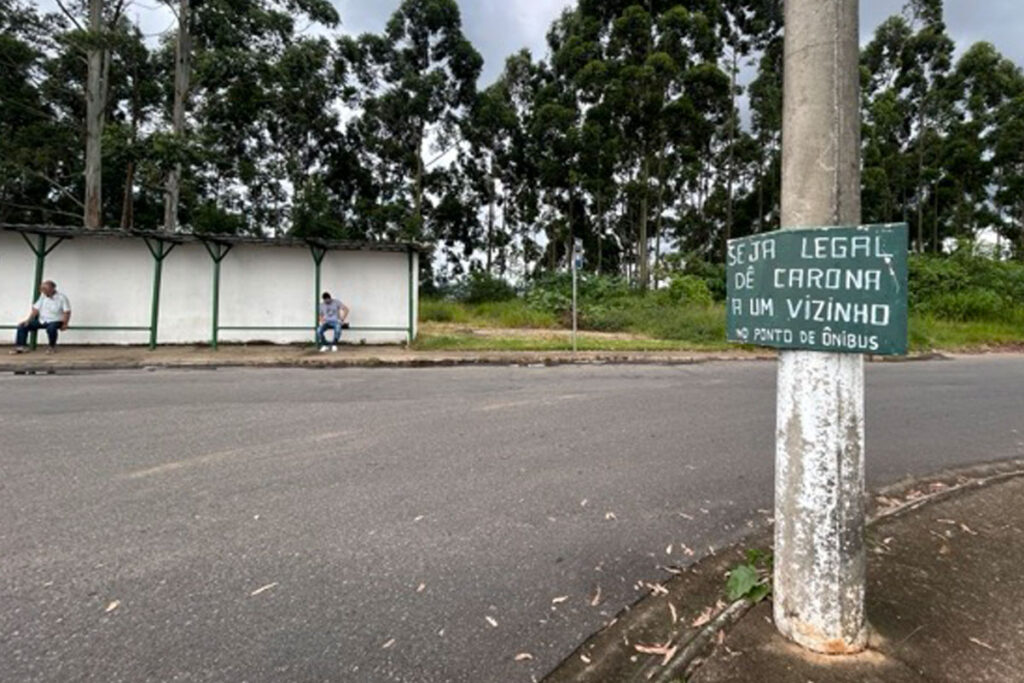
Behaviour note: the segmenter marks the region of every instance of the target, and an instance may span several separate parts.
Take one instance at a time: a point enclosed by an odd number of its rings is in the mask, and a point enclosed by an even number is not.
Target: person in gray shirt
[[[331,352],[336,352],[338,343],[341,337],[341,331],[349,314],[349,308],[339,300],[333,298],[329,292],[323,292],[321,302],[319,306],[319,323],[316,334],[320,352],[326,352],[328,348],[326,337],[326,331],[331,328],[334,333],[333,341],[330,347]]]

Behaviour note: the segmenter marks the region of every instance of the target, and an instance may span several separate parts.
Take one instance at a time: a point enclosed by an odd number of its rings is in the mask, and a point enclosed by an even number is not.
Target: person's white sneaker
[[[319,348],[319,352],[322,353],[326,352],[328,350],[327,347],[328,346],[322,346]]]
[[[338,349],[337,345],[332,345],[331,350],[333,352],[337,352],[338,350]]]

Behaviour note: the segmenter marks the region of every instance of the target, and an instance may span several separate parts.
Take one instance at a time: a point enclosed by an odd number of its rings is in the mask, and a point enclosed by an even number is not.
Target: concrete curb
[[[907,478],[881,488],[869,494],[867,523],[869,527],[884,520],[915,511],[925,506],[970,490],[981,488],[1015,477],[1024,477],[1024,459],[1019,457],[942,470],[920,478]],[[697,595],[698,604],[719,605],[717,613],[703,626],[686,634],[675,646],[677,654],[662,664],[652,663],[638,671],[633,680],[666,683],[690,677],[714,647],[717,634],[730,628],[740,621],[756,604],[744,598],[724,605],[719,600],[723,583],[719,582],[717,594],[709,597],[706,593]],[[630,619],[643,619],[645,611],[655,610],[654,601],[658,599],[649,595],[641,598],[618,615],[608,626],[591,636],[542,679],[549,683],[598,681],[602,679],[589,677],[576,663],[587,648],[604,635],[615,641],[626,638]],[[754,531],[727,548],[720,549],[713,555],[703,557],[688,568],[691,573],[710,569],[712,574],[719,574],[723,565],[722,557],[740,558],[746,548],[771,546],[771,526],[767,525]],[[672,642],[689,630],[684,623],[674,634],[669,632],[667,642]],[[602,663],[591,650],[587,650],[587,661],[598,668]],[[677,576],[667,583],[671,584],[684,577]],[[695,601],[682,600],[687,605]]]
[[[19,374],[56,374],[78,372],[172,369],[265,368],[341,369],[348,368],[418,368],[476,366],[506,366],[615,365],[655,365],[670,366],[742,361],[775,361],[776,353],[722,354],[644,352],[582,352],[574,355],[569,352],[548,353],[544,352],[500,352],[439,355],[368,356],[355,358],[337,358],[323,359],[317,356],[301,357],[293,359],[260,359],[132,360],[91,361],[59,360],[37,362],[0,362],[0,372],[13,372]],[[869,361],[888,363],[953,359],[936,351],[903,357],[869,357]]]

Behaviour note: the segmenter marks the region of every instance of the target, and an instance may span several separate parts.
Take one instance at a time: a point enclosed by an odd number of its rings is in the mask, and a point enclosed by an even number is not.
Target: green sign
[[[728,243],[727,337],[731,341],[779,348],[887,355],[905,354],[907,350],[907,276],[908,228],[906,224],[877,225],[784,230],[732,240]]]

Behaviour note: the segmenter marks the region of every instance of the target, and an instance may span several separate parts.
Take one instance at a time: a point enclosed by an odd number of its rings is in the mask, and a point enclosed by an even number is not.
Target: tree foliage
[[[165,0],[180,20],[165,36],[144,36],[113,0],[103,3],[104,30],[82,30],[86,1],[64,3],[65,13],[46,14],[22,0],[0,0],[0,222],[78,223],[85,216],[88,56],[100,49],[106,70],[102,128],[102,225],[150,229],[163,225],[169,174],[179,169],[177,225],[192,230],[364,239],[411,239],[434,245],[433,259],[423,259],[424,280],[487,282],[493,277],[522,281],[562,269],[576,239],[584,244],[586,271],[617,276],[637,289],[677,282],[690,264],[720,261],[725,239],[779,228],[783,20],[775,0],[579,0],[552,22],[545,55],[512,54],[493,83],[479,83],[483,60],[464,32],[457,0],[402,0],[381,33],[355,36],[339,32],[340,19],[329,0]],[[902,11],[879,25],[861,52],[864,221],[908,221],[914,249],[942,253],[950,242],[997,234],[1002,252],[1024,257],[1024,74],[988,42],[965,46],[958,58],[945,24],[942,0],[907,0]],[[175,93],[178,42],[188,50],[186,90]],[[185,115],[174,124],[176,97]]]

